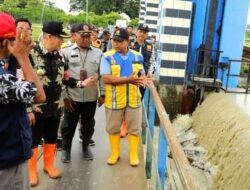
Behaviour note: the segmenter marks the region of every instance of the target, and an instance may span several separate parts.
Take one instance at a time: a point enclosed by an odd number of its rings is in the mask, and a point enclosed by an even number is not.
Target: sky
[[[63,10],[68,13],[69,11],[69,7],[70,9],[69,4],[69,0],[50,0],[51,2],[55,2],[55,6]]]

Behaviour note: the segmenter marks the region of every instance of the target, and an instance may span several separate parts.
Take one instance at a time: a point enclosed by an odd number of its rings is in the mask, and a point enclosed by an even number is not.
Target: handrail
[[[189,190],[198,190],[198,188],[195,184],[194,182],[195,182],[191,174],[190,173],[190,166],[188,161],[180,144],[177,138],[177,136],[171,125],[171,123],[168,116],[154,85],[155,84],[150,84],[149,87],[151,93],[154,100],[155,106],[156,109],[160,120],[165,132],[170,149],[172,153],[173,158],[177,168],[177,171],[179,175],[184,189]]]

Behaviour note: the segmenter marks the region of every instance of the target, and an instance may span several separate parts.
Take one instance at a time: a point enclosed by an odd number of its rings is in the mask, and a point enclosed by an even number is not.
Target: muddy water
[[[245,113],[223,93],[214,93],[209,95],[208,95],[202,105],[197,108],[193,114],[193,127],[199,136],[199,143],[208,150],[208,159],[217,167],[217,172],[213,180],[214,184],[212,189],[217,190],[246,190],[250,189],[250,117]]]

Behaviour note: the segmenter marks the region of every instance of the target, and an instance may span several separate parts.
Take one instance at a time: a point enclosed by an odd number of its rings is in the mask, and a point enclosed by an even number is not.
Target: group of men
[[[0,189],[27,189],[38,184],[39,180],[37,169],[38,147],[40,140],[44,138],[43,153],[44,164],[43,169],[51,178],[61,178],[61,173],[55,166],[54,160],[56,149],[57,133],[63,109],[63,121],[61,126],[62,144],[62,154],[61,159],[64,164],[71,161],[71,147],[77,124],[80,117],[82,140],[82,151],[84,160],[94,160],[89,144],[94,132],[96,107],[105,104],[106,124],[106,129],[108,133],[111,147],[111,154],[106,163],[111,165],[116,164],[120,157],[120,130],[122,122],[126,123],[128,129],[130,150],[130,165],[135,166],[139,165],[138,153],[139,137],[141,129],[141,122],[142,114],[141,101],[146,84],[150,81],[148,75],[150,68],[151,46],[146,41],[148,30],[148,25],[139,25],[136,41],[131,43],[129,31],[123,28],[116,29],[112,37],[112,49],[103,53],[96,38],[97,31],[87,24],[76,24],[72,26],[71,35],[72,43],[61,49],[65,37],[69,36],[64,32],[62,23],[57,21],[49,21],[43,23],[41,39],[39,43],[33,44],[31,37],[31,24],[26,18],[15,22],[12,16],[1,12],[0,17],[0,99],[1,110],[0,115],[1,120],[0,127]],[[96,40],[95,44],[90,41]],[[143,43],[141,38],[145,38]],[[27,174],[29,172],[29,182]]]

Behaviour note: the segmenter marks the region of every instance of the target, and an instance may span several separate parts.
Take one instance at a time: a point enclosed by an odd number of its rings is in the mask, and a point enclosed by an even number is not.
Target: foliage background
[[[44,21],[53,20],[57,20],[62,22],[66,24],[79,23],[86,22],[86,12],[84,11],[86,7],[86,0],[71,0],[70,2],[71,8],[69,9],[76,11],[80,11],[80,15],[75,15],[67,14],[63,11],[55,7],[54,8],[54,3],[42,0],[0,0],[0,10],[12,14],[16,18],[27,18],[33,23],[41,23]],[[123,0],[119,1],[115,0],[89,0],[89,6],[88,23],[104,27],[115,24],[116,19],[120,19],[119,13],[126,11],[125,13],[130,13],[127,15],[132,15],[134,19],[132,19],[131,24],[135,27],[138,23],[139,0]],[[78,3],[76,8],[76,3]]]

